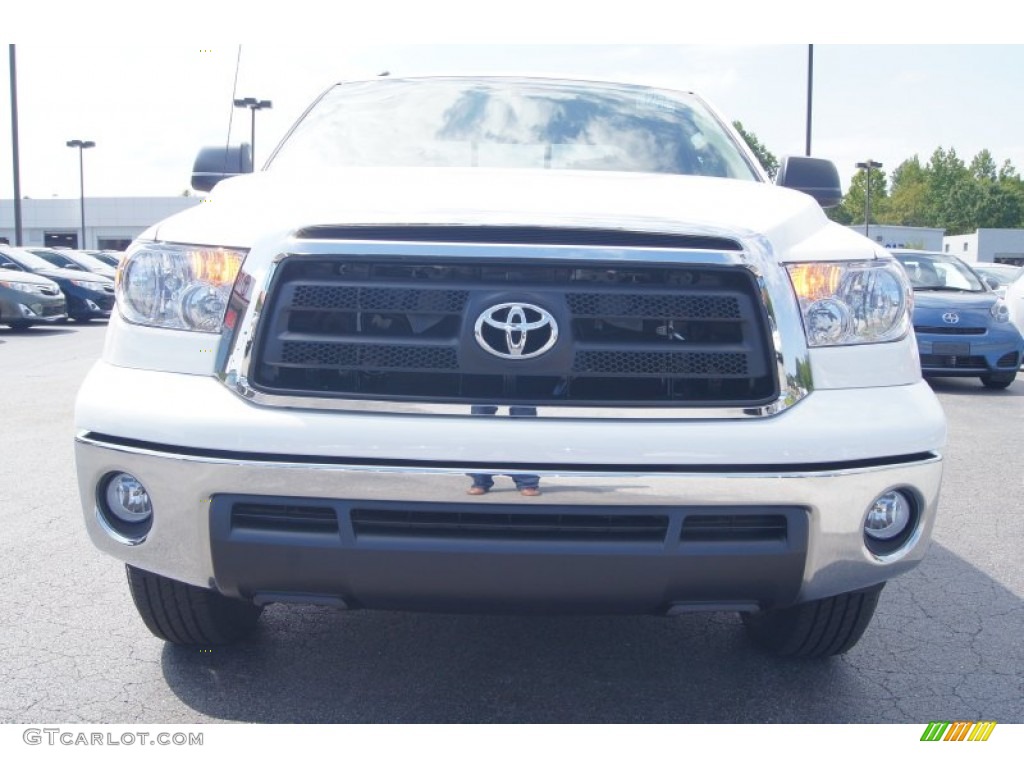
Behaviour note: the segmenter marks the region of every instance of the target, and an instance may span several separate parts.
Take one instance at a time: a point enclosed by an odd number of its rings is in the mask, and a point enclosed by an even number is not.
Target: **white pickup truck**
[[[132,597],[150,631],[171,643],[229,643],[253,627],[264,605],[277,601],[402,610],[642,613],[740,612],[753,641],[779,654],[811,657],[842,653],[856,643],[870,620],[885,581],[917,565],[928,546],[940,485],[946,421],[921,373],[910,318],[912,300],[905,274],[883,249],[827,219],[821,208],[839,199],[838,174],[827,160],[786,158],[773,185],[732,127],[694,94],[618,84],[534,78],[384,78],[336,85],[308,109],[259,173],[246,173],[246,147],[200,153],[193,185],[213,192],[204,203],[155,225],[133,244],[121,268],[105,351],[80,390],[76,414],[77,469],[87,529],[98,548],[126,562]]]

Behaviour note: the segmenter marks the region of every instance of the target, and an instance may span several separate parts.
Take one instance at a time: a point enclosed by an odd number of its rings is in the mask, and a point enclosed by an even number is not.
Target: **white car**
[[[1004,299],[1006,305],[1009,312],[1010,320],[1024,336],[1024,275],[1021,275],[1013,282],[1006,286],[1005,290]]]
[[[261,171],[248,174],[245,148],[201,152],[193,184],[213,191],[207,202],[152,226],[127,251],[104,355],[82,386],[76,410],[78,476],[87,529],[98,547],[125,562],[136,607],[154,634],[176,644],[228,642],[250,630],[264,605],[277,601],[402,610],[658,613],[738,611],[756,642],[782,655],[821,656],[847,651],[866,629],[885,581],[915,567],[927,550],[939,493],[946,420],[918,365],[906,275],[882,248],[826,218],[820,206],[840,200],[838,174],[828,161],[788,157],[774,186],[731,125],[693,94],[630,85],[550,79],[444,77],[379,79],[333,86],[304,114]]]
[[[1008,264],[983,262],[985,263],[973,263],[969,266],[985,280],[987,286],[1000,297],[1005,297],[1007,287],[1019,278],[1024,275],[1024,267]]]

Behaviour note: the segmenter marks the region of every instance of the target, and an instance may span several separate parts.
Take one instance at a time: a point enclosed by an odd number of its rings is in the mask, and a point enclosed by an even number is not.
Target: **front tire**
[[[743,620],[749,635],[756,644],[778,655],[802,658],[820,658],[845,653],[858,642],[873,616],[884,583],[869,588],[804,603],[787,608],[770,610],[752,614],[743,614]]]
[[[263,609],[245,601],[226,597],[214,591],[193,586],[127,565],[126,571],[132,598],[139,613],[148,628],[156,637],[177,645],[219,645],[231,643],[249,633],[255,626]]]
[[[999,390],[1005,389],[1012,384],[1016,377],[1016,372],[983,375],[980,378],[982,383],[985,388]]]

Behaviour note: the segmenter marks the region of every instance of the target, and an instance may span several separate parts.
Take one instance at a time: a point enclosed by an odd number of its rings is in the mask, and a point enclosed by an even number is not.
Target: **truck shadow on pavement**
[[[1002,722],[1024,720],[1020,634],[1024,612],[1020,598],[937,543],[922,565],[886,587],[874,620],[859,644],[844,657],[815,661],[779,660],[751,646],[735,614],[693,614],[671,619],[655,617],[527,617],[434,615],[370,612],[345,613],[317,607],[270,606],[254,639],[234,647],[199,650],[164,646],[161,663],[166,682],[182,703],[212,719],[273,723],[610,722],[695,723],[827,722],[924,723],[937,719],[992,719]]]
[[[77,330],[73,327],[58,326],[35,327],[24,329],[11,329],[0,325],[0,344],[3,337],[12,337],[16,336],[25,338],[38,337],[56,336],[72,334]]]
[[[1007,389],[988,389],[981,384],[978,378],[951,378],[932,378],[926,379],[926,383],[938,394],[968,397],[994,397],[998,398],[1017,397],[1024,397],[1024,372],[1019,372],[1015,381]]]

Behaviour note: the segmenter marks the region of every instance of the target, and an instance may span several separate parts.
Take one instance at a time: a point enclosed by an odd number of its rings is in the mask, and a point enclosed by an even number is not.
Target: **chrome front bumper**
[[[218,547],[212,508],[225,496],[391,503],[434,504],[446,509],[528,514],[550,510],[594,513],[668,511],[672,526],[679,526],[676,508],[801,508],[806,514],[806,549],[793,591],[798,603],[880,583],[913,567],[926,552],[937,504],[942,467],[940,456],[926,453],[888,463],[854,462],[786,467],[680,466],[633,471],[595,466],[581,468],[493,463],[349,461],[228,451],[205,451],[124,440],[82,431],[75,443],[81,497],[88,531],[97,547],[135,566],[188,583],[241,593],[214,554]],[[410,594],[417,594],[422,567],[433,573],[448,563],[469,585],[473,598],[486,599],[471,583],[489,584],[491,566],[513,569],[502,584],[531,583],[530,594],[539,594],[538,572],[548,573],[553,594],[559,593],[559,559],[571,553],[587,570],[563,575],[570,588],[562,597],[579,597],[594,574],[647,562],[659,564],[634,582],[653,593],[648,601],[675,610],[757,607],[730,588],[727,600],[714,600],[714,581],[727,575],[714,571],[714,548],[697,553],[709,566],[710,585],[674,594],[673,559],[688,556],[671,535],[659,546],[617,553],[596,549],[571,552],[564,544],[535,545],[528,552],[515,550],[515,543],[433,540],[427,543],[360,541],[343,528],[338,541],[330,543],[327,562],[350,563],[337,571],[339,583],[325,589],[322,568],[310,588],[301,589],[309,542],[282,533],[262,543],[258,535],[242,533],[233,542],[253,545],[272,544],[278,564],[290,574],[284,589],[260,584],[258,600],[291,599],[340,603],[386,565],[388,594],[401,589],[404,572]],[[153,526],[144,541],[130,545],[112,535],[97,513],[97,484],[111,472],[128,471],[146,485],[155,510]],[[862,542],[865,515],[877,495],[897,487],[911,489],[921,509],[917,532],[900,551],[881,559],[871,554]],[[538,474],[544,495],[525,499],[515,492],[510,478],[498,477],[495,489],[485,497],[466,497],[470,474]],[[740,573],[727,576],[733,586],[744,578],[743,553],[729,550],[730,561]],[[701,579],[691,560],[684,569],[688,578]],[[384,607],[402,607],[398,598],[376,602]],[[591,603],[601,611],[600,594]],[[324,563],[321,546],[316,555]]]

